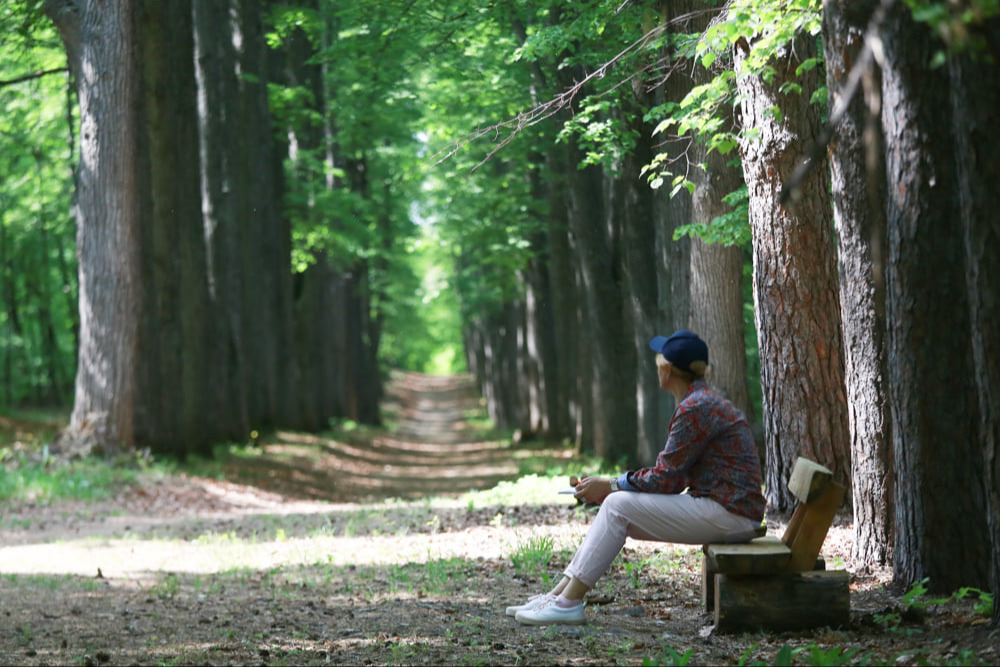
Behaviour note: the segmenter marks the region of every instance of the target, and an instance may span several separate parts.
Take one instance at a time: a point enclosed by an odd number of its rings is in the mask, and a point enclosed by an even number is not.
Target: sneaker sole
[[[586,618],[560,619],[552,619],[548,620],[520,618],[515,617],[517,621],[523,625],[534,626],[557,625],[582,625],[586,623]]]

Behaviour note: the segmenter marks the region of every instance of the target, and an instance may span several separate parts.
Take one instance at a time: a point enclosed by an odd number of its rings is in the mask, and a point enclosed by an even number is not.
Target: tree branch
[[[827,122],[806,156],[783,185],[779,198],[779,204],[785,204],[793,196],[812,167],[822,161],[828,145],[859,89],[863,76],[877,56],[880,56],[881,45],[880,32],[889,10],[894,5],[894,0],[882,0],[873,12],[866,30],[865,41],[854,65],[849,73],[837,105],[832,109]]]
[[[569,106],[587,83],[594,79],[603,78],[613,66],[631,52],[639,48],[664,31],[665,26],[658,26],[647,33],[571,87],[550,100],[524,112],[519,113],[516,117],[470,133],[450,144],[431,157],[435,160],[434,164],[438,164],[449,158],[465,146],[484,136],[491,134],[495,135],[496,146],[473,169],[473,171],[486,162],[502,148],[512,141],[521,130],[536,124],[556,114],[561,110]],[[637,75],[633,74],[624,81],[617,83],[620,85]],[[500,135],[505,129],[509,133],[505,136]]]
[[[63,67],[47,70],[39,71],[21,76],[10,80],[0,80],[0,88],[21,83],[27,81],[43,77],[44,76],[68,71],[68,67]]]

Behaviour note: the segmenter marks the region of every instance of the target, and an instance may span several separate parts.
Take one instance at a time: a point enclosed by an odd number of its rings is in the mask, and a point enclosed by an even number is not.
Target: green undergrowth
[[[183,461],[166,456],[131,455],[110,459],[94,457],[69,462],[59,461],[49,455],[48,445],[58,431],[65,416],[24,414],[14,418],[0,417],[0,502],[47,504],[64,500],[91,502],[109,498],[141,482],[144,476],[161,477],[183,475],[233,481],[232,473],[245,462],[271,455],[262,445],[281,440],[277,435],[251,432],[246,443],[221,443],[215,446],[210,457],[190,456]],[[556,490],[567,487],[569,475],[617,474],[618,468],[593,457],[581,456],[567,445],[532,442],[514,446],[508,438],[497,444],[508,451],[518,470],[517,476],[486,490],[468,491],[457,502],[471,509],[500,505],[548,504],[553,502]],[[382,430],[342,420],[331,423],[331,429],[317,437],[360,444],[370,442]],[[492,428],[487,419],[479,427],[485,432]]]
[[[43,446],[37,455],[32,455],[21,449],[5,446],[0,448],[0,463],[2,467],[0,474],[0,502],[25,502],[45,505],[60,500],[79,500],[91,502],[111,497],[137,482],[143,471],[143,466],[135,463],[124,465],[97,458],[86,459],[64,463],[55,463]]]

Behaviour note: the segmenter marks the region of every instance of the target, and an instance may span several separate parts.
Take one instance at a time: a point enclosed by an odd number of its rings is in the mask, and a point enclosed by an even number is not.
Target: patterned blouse
[[[668,439],[654,466],[625,473],[618,482],[623,490],[670,494],[680,494],[686,487],[692,496],[711,498],[731,512],[758,521],[762,520],[766,504],[761,490],[762,480],[758,452],[747,419],[734,405],[708,386],[702,379],[691,384],[686,394],[676,409],[670,423]]]

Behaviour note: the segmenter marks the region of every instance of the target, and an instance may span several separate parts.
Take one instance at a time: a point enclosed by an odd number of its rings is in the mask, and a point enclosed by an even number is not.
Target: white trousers
[[[607,570],[624,545],[627,537],[642,540],[689,544],[701,544],[717,542],[743,542],[752,538],[759,523],[728,511],[714,500],[684,495],[620,491],[612,493],[605,498],[594,521],[564,574],[578,579],[592,588]]]

